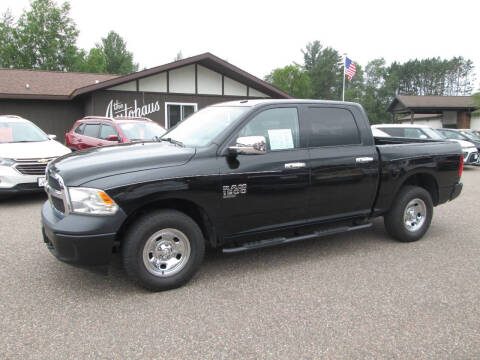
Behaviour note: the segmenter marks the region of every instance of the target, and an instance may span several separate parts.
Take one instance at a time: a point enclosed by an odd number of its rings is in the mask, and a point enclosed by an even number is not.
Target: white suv
[[[0,195],[7,195],[21,192],[42,191],[45,181],[45,169],[48,163],[58,157],[70,153],[70,150],[58,142],[54,140],[55,135],[48,135],[30,121],[14,115],[0,115]]]
[[[390,136],[395,137],[417,138],[424,139],[429,139],[451,141],[459,143],[462,149],[463,156],[465,165],[477,165],[479,158],[478,150],[474,144],[468,141],[453,139],[449,139],[443,136],[441,133],[430,127],[425,125],[411,124],[381,124],[377,125],[371,125],[372,129],[380,130]]]

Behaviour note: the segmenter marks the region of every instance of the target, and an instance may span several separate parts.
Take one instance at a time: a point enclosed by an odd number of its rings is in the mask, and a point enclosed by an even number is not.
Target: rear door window
[[[114,127],[108,124],[102,124],[100,134],[100,138],[106,140],[109,135],[118,135],[117,132]]]
[[[91,137],[98,138],[99,131],[100,125],[98,124],[86,124],[85,126],[83,135]]]
[[[309,147],[335,146],[344,145],[351,145],[360,144],[361,142],[360,134],[355,120],[352,113],[348,110],[343,108],[313,107],[309,107],[307,111],[307,119],[310,124],[309,141]]]

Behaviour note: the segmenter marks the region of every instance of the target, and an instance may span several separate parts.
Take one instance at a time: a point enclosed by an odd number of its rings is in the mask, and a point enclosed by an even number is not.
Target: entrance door
[[[193,113],[197,111],[197,103],[165,103],[166,119],[166,126],[168,129],[175,126],[180,122],[186,118]]]

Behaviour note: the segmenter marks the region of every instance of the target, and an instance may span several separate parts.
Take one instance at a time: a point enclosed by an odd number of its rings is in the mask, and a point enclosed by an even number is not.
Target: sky
[[[303,63],[302,51],[308,42],[319,40],[323,45],[332,47],[364,67],[372,59],[383,57],[388,64],[394,61],[404,62],[415,58],[463,56],[474,61],[477,75],[474,84],[476,90],[480,85],[480,1],[460,0],[453,1],[407,0],[397,1],[383,0],[343,1],[265,0],[219,1],[213,0],[181,1],[145,0],[71,0],[71,16],[79,28],[78,46],[89,50],[112,30],[118,32],[127,43],[128,50],[132,52],[141,69],[148,68],[171,62],[179,51],[186,57],[209,52],[258,77],[262,78],[276,68],[285,66],[294,62]],[[16,18],[24,9],[29,7],[30,0],[0,0],[0,10],[2,14],[8,7]]]

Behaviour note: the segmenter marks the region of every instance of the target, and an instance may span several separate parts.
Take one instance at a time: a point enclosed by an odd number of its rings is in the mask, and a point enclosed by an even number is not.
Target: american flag
[[[347,56],[345,59],[345,67],[344,71],[350,81],[352,79],[356,72],[356,67],[354,63]]]

